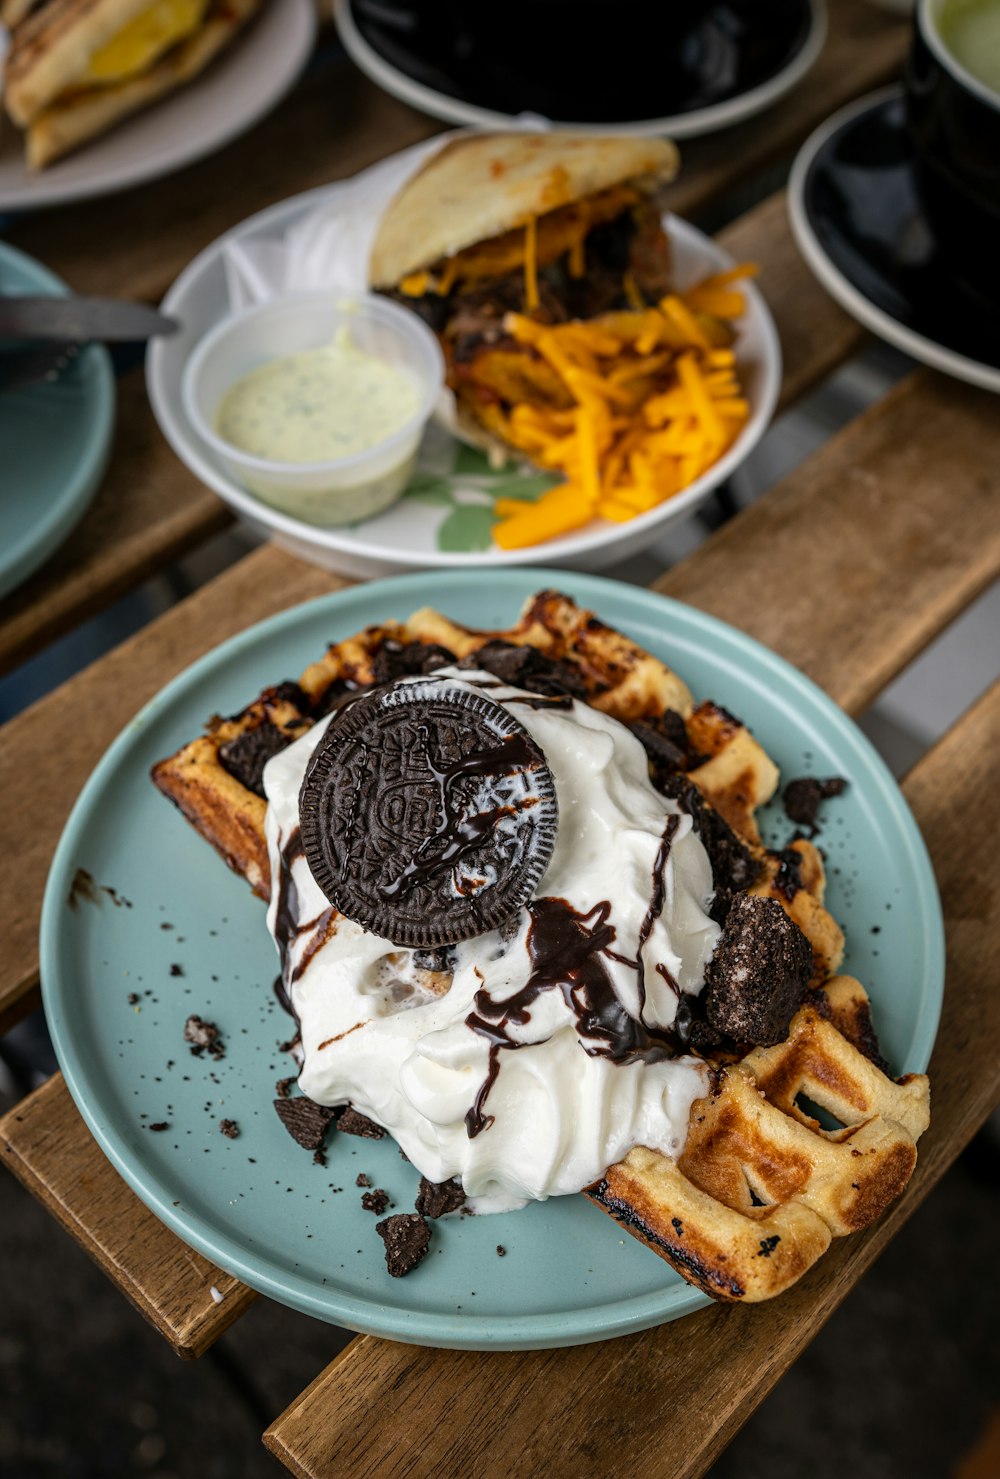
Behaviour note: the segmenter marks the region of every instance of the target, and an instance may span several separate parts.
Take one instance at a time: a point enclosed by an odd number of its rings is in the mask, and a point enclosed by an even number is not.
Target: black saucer
[[[691,119],[693,133],[697,115],[710,113],[776,81],[806,49],[822,21],[822,10],[809,0],[771,0],[764,17],[758,0],[722,0],[682,7],[655,0],[470,0],[344,0],[348,22],[382,67],[431,92],[445,105],[439,116],[476,123],[482,118],[460,117],[462,107],[512,118],[524,111],[579,124],[621,124],[639,120]],[[345,45],[365,64],[346,34]]]
[[[996,303],[985,301],[962,283],[941,255],[918,200],[902,91],[895,88],[843,110],[813,135],[798,157],[788,186],[792,226],[803,253],[825,287],[850,312],[874,332],[920,360],[973,383],[1000,391],[1000,270]]]

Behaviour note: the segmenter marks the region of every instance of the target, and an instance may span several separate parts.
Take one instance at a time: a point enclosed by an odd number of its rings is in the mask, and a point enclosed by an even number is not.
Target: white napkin
[[[389,202],[416,170],[451,138],[450,133],[413,146],[322,192],[322,203],[306,213],[280,237],[263,237],[232,241],[226,245],[223,256],[231,311],[264,300],[283,292],[325,288],[347,293],[364,292],[367,286],[367,264],[378,221]]]
[[[321,201],[281,235],[234,239],[225,245],[223,257],[231,312],[285,292],[326,288],[350,294],[366,291],[368,260],[379,220],[387,205],[419,167],[453,139],[473,130],[452,130],[397,153],[349,179],[318,191]],[[511,128],[541,131],[552,127],[547,119],[525,113],[511,121]]]

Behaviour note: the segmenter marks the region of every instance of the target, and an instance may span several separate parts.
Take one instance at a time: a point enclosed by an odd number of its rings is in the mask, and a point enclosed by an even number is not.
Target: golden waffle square
[[[915,1141],[928,1123],[928,1080],[915,1074],[894,1082],[878,1054],[867,997],[859,982],[836,975],[843,953],[843,932],[824,906],[825,875],[820,851],[801,837],[780,853],[763,847],[755,814],[776,792],[779,771],[747,728],[717,703],[696,700],[671,668],[558,592],[544,591],[530,599],[513,628],[476,632],[426,607],[404,621],[376,625],[333,645],[297,679],[268,689],[236,716],[211,719],[206,733],[154,767],[153,781],[263,899],[270,888],[260,773],[266,760],[360,687],[471,655],[496,641],[531,649],[557,664],[586,701],[631,727],[645,745],[656,782],[691,810],[694,787],[704,829],[721,831],[749,861],[747,891],[777,900],[809,941],[813,955],[812,989],[793,1019],[785,1042],[743,1053],[707,1050],[700,1054],[716,1065],[712,1091],[693,1105],[686,1147],[677,1161],[638,1145],[587,1194],[693,1283],[718,1299],[754,1301],[782,1292],[819,1258],[833,1238],[869,1225],[904,1188],[916,1161]],[[836,1117],[839,1129],[825,1129],[802,1102]]]

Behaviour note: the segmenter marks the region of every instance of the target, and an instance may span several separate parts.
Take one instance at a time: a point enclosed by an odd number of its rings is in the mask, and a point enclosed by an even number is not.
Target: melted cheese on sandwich
[[[124,80],[144,72],[167,50],[194,32],[201,25],[209,0],[154,0],[151,4],[129,22],[108,42],[94,53],[80,79],[81,84],[110,84]]]
[[[513,271],[524,270],[526,275],[527,308],[538,306],[530,301],[533,296],[537,299],[537,271],[568,253],[571,276],[583,276],[585,238],[594,227],[613,219],[641,198],[638,190],[626,185],[617,185],[537,217],[528,217],[524,222],[497,236],[470,246],[446,259],[434,269],[412,273],[402,279],[400,289],[409,296],[420,296],[429,291],[446,296],[458,283],[466,288],[501,277]]]

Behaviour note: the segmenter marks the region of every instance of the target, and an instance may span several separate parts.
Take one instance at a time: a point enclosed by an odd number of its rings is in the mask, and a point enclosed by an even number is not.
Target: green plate
[[[75,362],[54,383],[39,382],[0,395],[0,597],[28,578],[60,546],[87,508],[103,476],[114,426],[115,392],[111,360],[102,345],[91,345],[82,351]],[[19,251],[0,242],[0,294],[66,294],[68,289],[55,275]]]
[[[363,1171],[404,1210],[412,1207],[418,1178],[392,1143],[333,1136],[325,1170],[292,1142],[271,1108],[275,1082],[293,1067],[277,1046],[291,1029],[271,990],[277,964],[260,904],[151,786],[148,768],[200,732],[208,715],[235,712],[267,685],[296,675],[333,640],[431,602],[459,622],[491,628],[512,624],[526,595],[555,584],[673,665],[699,695],[710,696],[746,719],[787,778],[807,772],[848,777],[848,792],[825,805],[830,907],[848,930],[847,968],[869,986],[884,1051],[897,1071],[921,1070],[928,1061],[939,1015],[944,967],[942,918],[932,870],[916,824],[886,767],[850,720],[803,675],[741,633],[695,610],[624,584],[564,572],[517,570],[505,572],[435,572],[362,585],[290,610],[222,645],[165,688],[115,742],[83,790],[53,861],[40,931],[43,992],[50,1028],[69,1088],[101,1146],[142,1200],[186,1241],[263,1293],[325,1320],[395,1339],[448,1347],[512,1349],[566,1345],[624,1334],[674,1318],[704,1304],[705,1298],[582,1197],[557,1198],[502,1216],[452,1219],[434,1225],[431,1256],[405,1280],[388,1277],[372,1215],[362,1210],[355,1177]],[[181,1038],[185,1019],[192,1011],[218,1023],[228,1046],[223,1061],[192,1057]],[[100,904],[69,899],[79,867],[105,887]],[[773,806],[764,828],[774,842],[788,837],[789,825]],[[217,1129],[221,1116],[237,1120],[240,1136],[229,1141]]]

